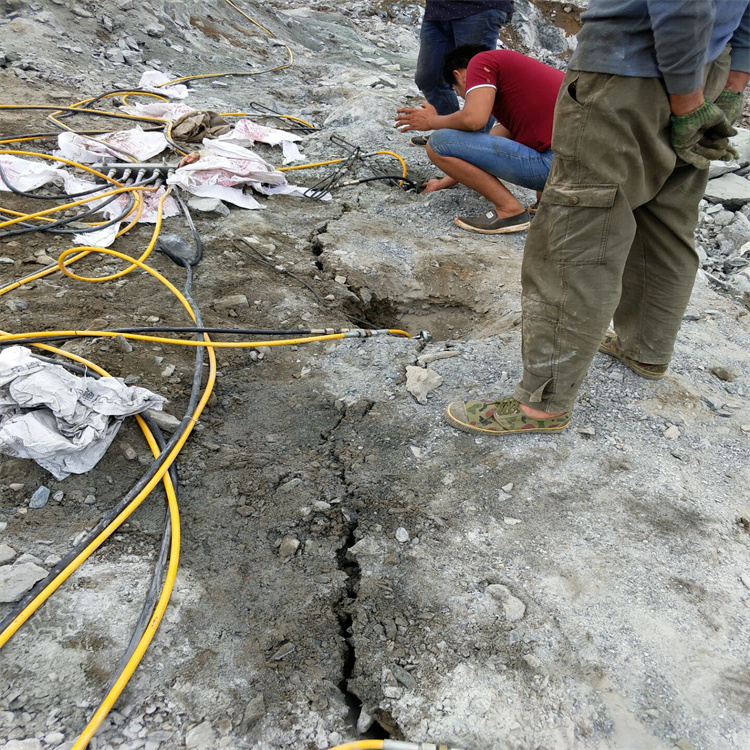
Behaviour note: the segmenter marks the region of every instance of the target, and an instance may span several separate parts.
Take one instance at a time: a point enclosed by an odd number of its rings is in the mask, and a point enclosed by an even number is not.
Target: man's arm
[[[419,108],[402,108],[398,110],[395,120],[397,128],[404,132],[413,130],[424,131],[448,128],[466,131],[476,131],[482,129],[486,124],[490,116],[494,102],[496,90],[491,87],[482,87],[471,90],[467,93],[463,109],[448,115],[438,115],[434,107],[426,103]]]
[[[715,10],[712,2],[691,0],[646,0],[650,18],[658,67],[663,77],[668,93],[696,97],[702,85],[703,69],[706,63],[706,50],[708,46],[714,21]],[[678,109],[685,105],[677,100]]]
[[[750,80],[750,74],[742,71],[732,70],[729,74],[724,90],[733,92],[734,93],[743,93]]]
[[[730,71],[724,89],[715,100],[715,104],[723,111],[730,125],[734,126],[739,120],[742,114],[744,101],[744,91],[750,80],[750,6],[748,4],[738,27],[735,31],[730,42],[731,50]]]

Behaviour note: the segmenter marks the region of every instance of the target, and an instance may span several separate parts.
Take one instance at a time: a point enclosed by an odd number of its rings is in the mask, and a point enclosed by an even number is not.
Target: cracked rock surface
[[[375,181],[334,191],[332,202],[261,196],[262,212],[212,206],[193,215],[206,247],[191,290],[207,325],[250,328],[365,327],[431,331],[432,341],[386,337],[218,351],[218,382],[207,409],[177,461],[183,546],[175,591],[151,648],[91,745],[98,750],[170,750],[180,748],[323,748],[366,737],[518,750],[746,750],[750,736],[750,462],[750,317],[741,278],[750,239],[746,211],[735,195],[704,203],[699,234],[703,265],[667,377],[650,383],[602,354],[595,357],[568,430],[556,436],[528,435],[499,440],[458,433],[442,423],[441,410],[452,399],[509,395],[520,373],[520,269],[524,236],[477,237],[453,227],[453,216],[484,212],[484,201],[462,188],[421,196]],[[420,182],[436,174],[424,153],[391,127],[396,107],[420,101],[413,80],[420,9],[416,3],[363,0],[347,3],[247,0],[240,7],[294,50],[295,66],[275,73],[192,82],[189,104],[219,112],[237,112],[255,102],[323,126],[299,144],[309,163],[342,156],[332,135],[371,151],[392,150],[406,158],[411,179]],[[285,50],[223,0],[135,3],[130,0],[28,2],[8,0],[0,17],[0,78],[4,102],[63,106],[116,88],[134,88],[146,67],[183,74],[266,70],[285,61]],[[160,542],[165,500],[159,489],[0,651],[0,750],[68,750],[101,701],[139,615]],[[0,581],[19,581],[12,570],[50,569],[128,491],[151,461],[147,445],[130,419],[94,471],[58,482],[31,462],[0,459]],[[82,284],[57,274],[16,289],[0,305],[1,331],[189,324],[179,304],[145,275],[133,273],[112,284]],[[166,427],[184,416],[192,375],[192,349],[101,338],[65,345],[116,375],[168,397]],[[562,62],[571,48],[579,5],[521,1],[505,42],[546,60]],[[0,283],[22,278],[70,246],[64,237],[36,233],[0,240]],[[51,130],[38,111],[0,113],[2,136]],[[137,257],[149,242],[151,227],[142,226],[118,240],[116,249]],[[154,253],[148,261],[180,288],[185,274],[165,256]],[[410,394],[407,368],[429,368],[429,386]],[[2,192],[0,206],[19,211],[38,210],[37,204]],[[183,218],[166,219],[164,231],[190,237]],[[312,186],[324,173],[305,169],[289,180]],[[29,505],[41,485],[50,491],[43,508]],[[103,275],[111,263],[93,258],[87,270]],[[281,151],[259,145],[263,157],[279,164]],[[743,161],[733,177],[745,181]]]

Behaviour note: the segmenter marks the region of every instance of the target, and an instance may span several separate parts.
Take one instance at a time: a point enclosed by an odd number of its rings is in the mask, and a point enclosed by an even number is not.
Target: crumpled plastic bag
[[[151,409],[161,410],[166,399],[144,388],[127,386],[120,380],[110,377],[97,379],[76,376],[60,366],[33,358],[29,349],[17,345],[0,350],[0,453],[11,457],[33,459],[60,481],[73,473],[85,473],[95,466],[102,457],[118,432],[124,418]]]
[[[139,161],[146,162],[167,149],[169,145],[163,133],[156,131],[145,132],[139,125],[129,130],[115,131],[98,136],[96,140],[71,132],[63,132],[58,137],[58,149],[53,154],[78,163],[89,164],[101,162],[104,156],[119,162],[129,160],[122,152],[132,155]],[[102,141],[114,148],[109,148],[98,141]]]
[[[0,162],[7,181],[17,190],[24,192],[30,192],[54,180],[62,181],[66,174],[64,170],[55,168],[49,165],[10,155],[0,155]],[[0,178],[0,191],[10,192],[5,180]]]
[[[153,102],[149,103],[138,103],[125,105],[120,108],[123,113],[139,116],[158,118],[170,121],[175,121],[184,115],[194,111],[194,107],[189,106],[178,102]]]
[[[168,183],[177,185],[193,195],[216,198],[247,209],[265,208],[249,194],[245,193],[237,186],[248,185],[258,192],[267,195],[285,194],[304,197],[307,189],[288,184],[283,172],[278,171],[270,164],[255,153],[245,148],[217,139],[211,140],[205,139],[200,154],[200,159],[177,169],[168,179]]]
[[[183,84],[174,84],[170,86],[163,86],[166,82],[175,79],[159,71],[150,70],[146,70],[142,75],[137,88],[147,91],[158,93],[171,99],[186,99],[189,94],[188,88]]]
[[[284,165],[304,158],[295,142],[302,140],[299,136],[280,129],[264,126],[244,118],[237,121],[234,128],[227,133],[219,136],[217,140],[225,142],[230,142],[240,146],[252,146],[255,142],[260,142],[274,146],[281,145],[284,157],[283,161]]]

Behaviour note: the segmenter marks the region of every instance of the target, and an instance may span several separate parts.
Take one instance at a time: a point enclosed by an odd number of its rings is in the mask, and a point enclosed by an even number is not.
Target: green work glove
[[[730,125],[734,126],[737,123],[742,112],[743,104],[743,93],[727,90],[723,90],[714,103],[723,111]]]
[[[682,116],[671,116],[671,141],[673,149],[683,161],[700,169],[708,169],[711,160],[719,160],[728,161],[736,157],[737,151],[728,144],[728,138],[738,133],[728,122],[726,116],[720,107],[706,100],[701,106]]]

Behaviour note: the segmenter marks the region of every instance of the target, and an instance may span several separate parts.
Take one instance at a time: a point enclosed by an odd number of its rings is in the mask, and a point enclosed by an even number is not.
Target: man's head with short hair
[[[450,86],[456,85],[456,81],[454,71],[467,68],[469,61],[476,55],[482,52],[489,51],[487,46],[475,44],[469,44],[457,47],[446,54],[444,58],[441,74],[445,82]]]

